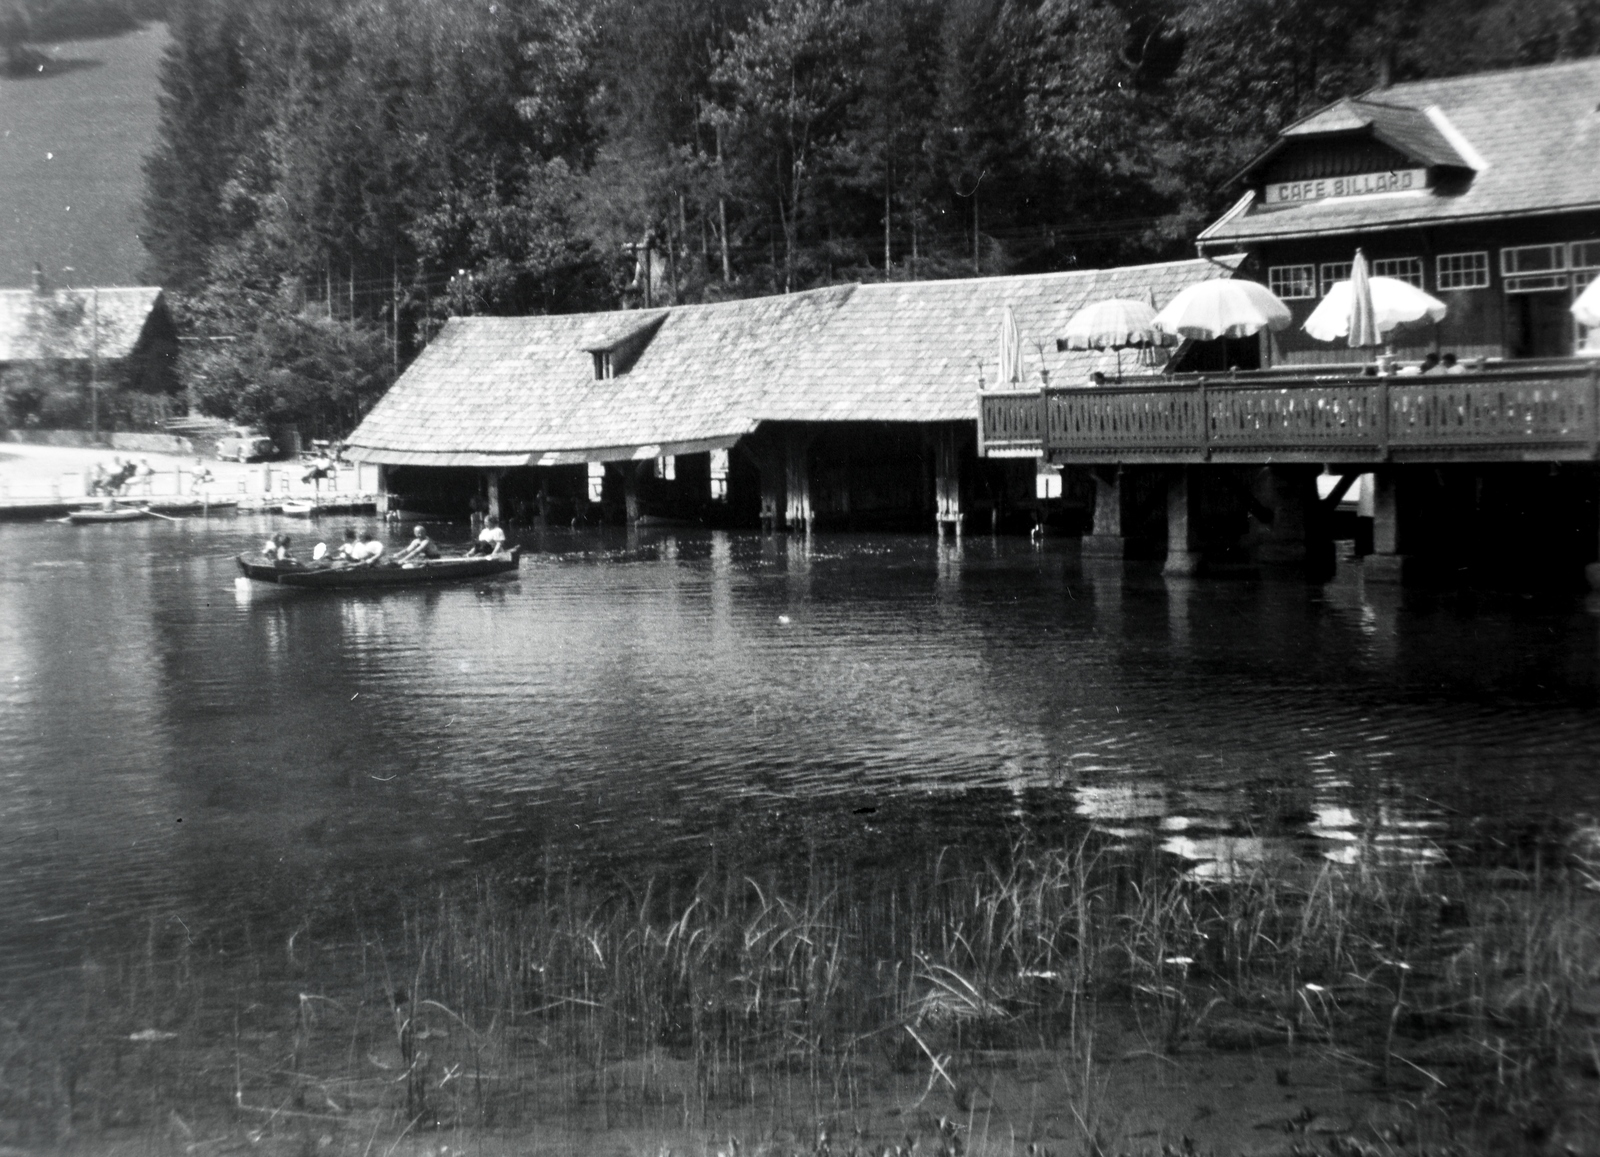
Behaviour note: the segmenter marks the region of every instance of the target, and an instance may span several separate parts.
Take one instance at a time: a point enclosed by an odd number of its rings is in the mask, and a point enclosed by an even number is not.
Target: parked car
[[[240,462],[253,462],[271,459],[277,456],[277,448],[273,440],[250,430],[242,429],[220,440],[217,445],[217,457],[222,460],[230,460]]]

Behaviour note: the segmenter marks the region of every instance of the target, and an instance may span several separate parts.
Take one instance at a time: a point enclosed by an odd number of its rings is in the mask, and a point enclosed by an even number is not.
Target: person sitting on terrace
[[[1107,384],[1105,375],[1102,371],[1094,370],[1089,375],[1088,385],[1092,387],[1104,386]]]
[[[412,542],[395,556],[395,562],[400,563],[412,562],[421,559],[436,559],[440,557],[439,548],[427,534],[425,526],[419,524],[414,527]]]
[[[1429,351],[1424,357],[1419,369],[1419,373],[1426,374],[1434,371],[1441,365],[1441,357],[1437,351]]]
[[[492,514],[485,518],[484,527],[480,532],[471,553],[482,555],[492,555],[504,549],[505,534],[499,523],[499,519]]]
[[[1447,352],[1442,355],[1441,362],[1441,371],[1447,374],[1460,374],[1465,372],[1465,367],[1458,363],[1456,355],[1452,352]]]

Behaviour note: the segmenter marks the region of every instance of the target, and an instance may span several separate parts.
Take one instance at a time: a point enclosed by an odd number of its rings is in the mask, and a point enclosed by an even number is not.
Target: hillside
[[[158,69],[169,34],[159,22],[119,37],[81,40],[36,46],[59,63],[59,70],[19,79],[0,76],[0,287],[28,286],[35,260],[57,284],[133,285],[142,283],[146,255],[138,236],[143,188],[142,159],[152,144],[158,121]]]

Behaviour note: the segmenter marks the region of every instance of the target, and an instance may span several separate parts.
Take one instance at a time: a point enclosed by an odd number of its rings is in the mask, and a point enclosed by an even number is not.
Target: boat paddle
[[[171,516],[152,510],[146,509],[145,513],[151,516],[164,519],[169,521],[178,522],[186,520],[181,517]]]

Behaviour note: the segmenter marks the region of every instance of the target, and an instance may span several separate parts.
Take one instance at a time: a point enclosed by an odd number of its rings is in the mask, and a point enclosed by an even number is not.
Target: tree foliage
[[[283,423],[349,421],[447,313],[561,312],[641,303],[634,254],[651,247],[651,298],[688,301],[801,288],[840,279],[932,277],[1066,268],[1174,256],[1235,194],[1227,180],[1287,122],[1338,96],[1379,82],[1570,58],[1600,51],[1600,10],[1576,0],[651,0],[172,0],[159,143],[147,166],[146,236],[155,277],[174,291],[196,335],[220,339],[191,361],[198,391],[216,411]]]

